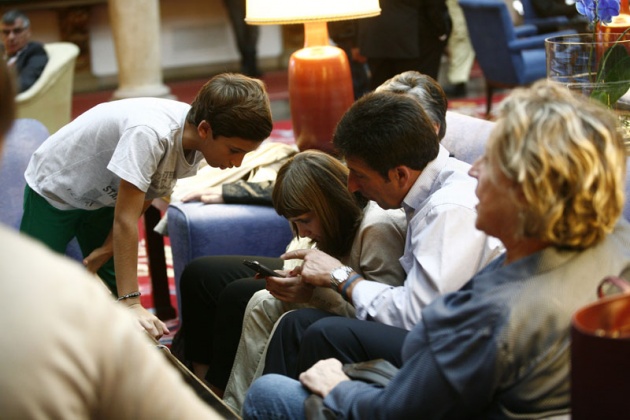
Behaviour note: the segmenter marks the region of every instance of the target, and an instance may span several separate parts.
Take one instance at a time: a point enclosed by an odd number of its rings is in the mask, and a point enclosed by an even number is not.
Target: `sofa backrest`
[[[71,121],[72,99],[75,64],[79,53],[79,46],[69,42],[54,42],[44,44],[49,60],[40,77],[29,89],[16,96],[16,112],[18,118],[32,118],[41,121],[46,127],[49,133],[53,134],[60,128]]]
[[[457,158],[471,164],[483,154],[487,140],[494,126],[493,122],[450,111],[448,111],[446,116],[447,124],[447,129],[444,137],[441,143]],[[625,191],[626,197],[623,215],[626,219],[630,221],[630,157],[626,162],[626,178]]]
[[[447,111],[446,118],[447,129],[444,137],[441,142],[457,159],[467,162],[471,164],[483,154],[486,142],[495,123],[486,120],[469,116],[455,112]]]

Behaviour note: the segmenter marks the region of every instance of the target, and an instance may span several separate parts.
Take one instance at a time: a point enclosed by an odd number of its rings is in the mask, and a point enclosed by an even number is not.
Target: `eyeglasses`
[[[17,36],[18,35],[22,34],[27,28],[25,27],[15,27],[17,28],[9,29],[2,29],[1,33],[2,31],[3,36],[8,36],[12,33]]]

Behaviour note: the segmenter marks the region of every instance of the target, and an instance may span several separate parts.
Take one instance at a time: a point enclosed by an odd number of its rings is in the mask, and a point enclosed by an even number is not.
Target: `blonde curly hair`
[[[598,243],[613,229],[623,209],[626,160],[625,149],[614,115],[603,106],[580,95],[575,95],[566,88],[552,82],[540,81],[528,88],[515,89],[501,105],[499,120],[487,146],[486,155],[498,164],[498,168],[521,191],[524,202],[519,218],[519,231],[524,237],[537,238],[561,249],[584,249]]]

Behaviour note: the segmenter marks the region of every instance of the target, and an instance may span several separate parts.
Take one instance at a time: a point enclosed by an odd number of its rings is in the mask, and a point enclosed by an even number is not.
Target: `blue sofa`
[[[199,203],[171,203],[167,210],[167,222],[172,252],[176,286],[179,300],[179,280],[184,267],[195,258],[210,255],[244,255],[279,256],[288,244],[292,235],[288,222],[277,214],[272,207],[236,204],[206,205]],[[471,163],[482,155],[486,141],[495,123],[449,111],[447,115],[447,131],[442,143],[456,158]],[[627,197],[624,215],[630,221],[630,205]],[[630,198],[630,173],[626,179],[626,196]],[[629,159],[627,166],[630,172],[630,163]]]

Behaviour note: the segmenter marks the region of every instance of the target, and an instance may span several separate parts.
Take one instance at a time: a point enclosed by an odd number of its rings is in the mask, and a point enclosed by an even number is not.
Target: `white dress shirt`
[[[475,228],[477,198],[475,194],[476,180],[468,175],[470,165],[449,156],[448,150],[441,145],[437,158],[428,164],[403,200],[403,205],[408,221],[405,250],[400,262],[407,275],[403,286],[394,287],[372,281],[359,281],[351,292],[357,318],[372,320],[409,330],[421,319],[421,310],[437,296],[459,289],[477,272],[504,251],[500,240],[488,236]]]

